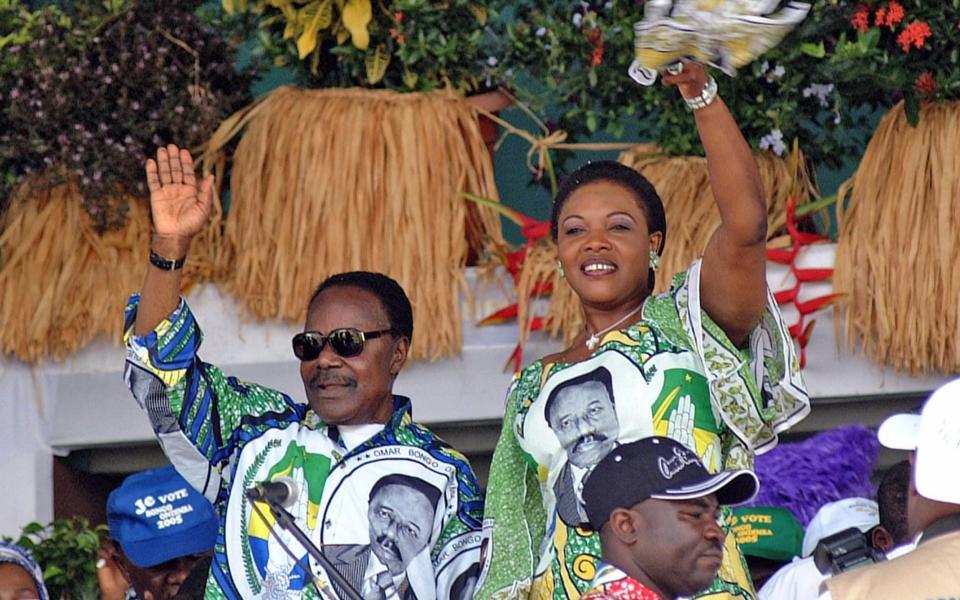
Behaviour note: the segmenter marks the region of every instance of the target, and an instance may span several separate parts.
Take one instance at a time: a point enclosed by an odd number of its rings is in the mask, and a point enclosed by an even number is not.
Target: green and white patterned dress
[[[476,598],[525,598],[574,600],[588,589],[600,559],[599,536],[581,526],[580,484],[592,465],[613,446],[653,435],[670,436],[696,451],[712,473],[725,468],[750,468],[755,454],[774,447],[778,433],[802,419],[809,411],[809,401],[800,374],[798,358],[772,295],[746,350],[737,349],[701,308],[699,296],[699,260],[687,272],[676,275],[671,291],[646,299],[640,321],[626,329],[607,333],[589,359],[574,363],[545,363],[540,360],[519,372],[509,390],[502,431],[491,466],[484,520],[484,562]],[[712,587],[699,598],[753,598],[753,589],[733,535],[727,535],[725,561]],[[563,389],[585,384],[576,400],[562,398]]]

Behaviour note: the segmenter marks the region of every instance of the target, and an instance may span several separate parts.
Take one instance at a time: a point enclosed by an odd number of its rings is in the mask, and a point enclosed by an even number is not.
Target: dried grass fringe
[[[222,149],[237,133],[245,131],[233,157],[232,200],[225,236],[233,267],[228,288],[257,318],[304,319],[307,300],[319,282],[334,273],[351,270],[386,272],[403,286],[413,303],[415,326],[412,357],[435,359],[459,354],[462,344],[459,293],[465,286],[463,272],[469,244],[479,250],[488,236],[502,242],[499,217],[494,211],[472,205],[459,196],[465,191],[497,199],[491,159],[480,134],[476,114],[462,96],[446,91],[423,94],[348,89],[306,90],[283,87],[224,122],[211,141],[203,158],[205,165],[222,164]]]
[[[834,283],[837,292],[847,293],[847,300],[838,309],[845,319],[836,319],[839,341],[840,327],[849,349],[858,350],[878,363],[915,374],[934,372],[955,373],[960,369],[960,174],[960,101],[924,107],[917,127],[908,125],[902,103],[893,108],[881,121],[869,143],[856,174],[839,189],[837,209],[839,233]]]
[[[151,230],[150,218],[146,200],[126,197],[129,209],[127,226],[122,229],[99,234],[82,205],[82,197],[74,184],[63,184],[47,189],[28,183],[21,187],[5,216],[0,243],[0,353],[28,362],[40,362],[47,358],[61,360],[103,334],[118,344],[122,337],[123,311],[128,295],[141,287],[146,270]],[[217,204],[211,223],[194,241],[185,268],[185,286],[222,276],[224,265],[220,237],[221,213]]]
[[[713,232],[721,221],[710,186],[705,157],[664,157],[653,145],[640,145],[620,155],[619,161],[638,170],[653,183],[664,203],[667,225],[667,239],[660,268],[657,273],[655,293],[667,290],[674,274],[684,269],[701,254]],[[552,336],[562,335],[565,343],[569,344],[583,328],[584,324],[580,302],[566,281],[560,278],[556,266],[557,255],[555,246],[548,238],[531,250],[523,266],[518,287],[519,317],[524,326],[520,339],[526,340],[532,320],[536,315],[531,300],[531,292],[540,283],[551,283],[554,291],[547,302],[547,315],[551,318],[545,329]],[[768,231],[770,240],[785,228],[787,198],[796,188],[812,196],[817,194],[802,157],[798,171],[799,181],[795,181],[790,156],[778,157],[766,151],[755,154],[768,204]]]

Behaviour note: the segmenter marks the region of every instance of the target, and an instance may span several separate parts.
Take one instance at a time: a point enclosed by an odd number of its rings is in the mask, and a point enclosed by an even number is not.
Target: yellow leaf
[[[222,6],[226,13],[230,15],[234,14],[235,9],[234,8],[234,4],[233,0],[222,0]]]
[[[471,4],[467,7],[477,20],[481,26],[485,26],[487,21],[487,12],[485,8],[477,4]]]
[[[342,13],[342,22],[351,35],[352,41],[355,47],[362,50],[366,50],[369,45],[369,34],[367,27],[372,17],[372,10],[370,0],[347,0]]]
[[[386,49],[385,45],[381,44],[372,52],[368,51],[365,56],[365,66],[368,83],[374,85],[380,81],[385,75],[391,59],[390,53]]]
[[[319,29],[326,29],[331,26],[333,19],[333,6],[331,0],[325,0],[318,9]]]
[[[319,47],[311,54],[311,64],[310,68],[311,72],[314,76],[318,75],[320,52]]]
[[[292,5],[288,4],[284,4],[283,6],[279,7],[284,17],[288,22],[299,23],[296,9]]]
[[[319,31],[324,28],[323,23],[325,14],[327,18],[327,26],[329,26],[330,14],[331,9],[330,4],[331,0],[316,0],[303,8],[300,12],[301,17],[309,19],[305,26],[304,30],[297,41],[297,46],[300,59],[304,58],[317,47]]]
[[[350,36],[350,34],[345,28],[339,27],[336,32],[337,44],[342,45]]]
[[[402,79],[405,86],[409,89],[414,89],[418,80],[418,75],[416,72],[412,71],[405,67],[402,75]]]

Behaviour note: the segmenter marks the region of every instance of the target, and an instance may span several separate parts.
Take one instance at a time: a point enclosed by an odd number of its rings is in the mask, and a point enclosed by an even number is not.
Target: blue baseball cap
[[[211,503],[185,480],[172,466],[140,472],[127,477],[121,485],[110,494],[107,504],[107,519],[111,535],[120,545],[124,553],[133,564],[142,568],[151,567],[176,558],[204,552],[213,549],[218,531],[218,518]]]

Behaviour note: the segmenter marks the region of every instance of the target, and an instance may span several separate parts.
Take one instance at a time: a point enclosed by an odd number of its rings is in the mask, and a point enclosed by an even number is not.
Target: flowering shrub
[[[489,2],[477,0],[447,0],[443,2],[424,0],[396,0],[385,2],[369,0],[223,0],[227,10],[249,10],[257,13],[260,49],[273,59],[274,64],[291,66],[300,84],[309,87],[373,87],[407,91],[425,91],[448,86],[463,91],[474,91],[491,83],[489,76],[498,60],[488,53],[492,38],[484,31],[493,12]]]
[[[237,75],[232,65],[233,51],[219,35],[203,27],[191,13],[200,2],[147,2],[127,3],[116,1],[92,8],[87,5],[80,14],[68,15],[54,11],[37,14],[30,39],[6,48],[7,58],[16,57],[0,75],[0,173],[7,173],[6,188],[0,188],[0,201],[6,203],[12,186],[33,174],[35,185],[50,185],[71,177],[77,181],[87,210],[101,230],[124,224],[123,203],[115,201],[118,193],[144,194],[143,161],[157,145],[174,140],[187,147],[198,145],[210,135],[223,118],[249,101],[250,70]]]
[[[637,86],[626,74],[633,57],[633,24],[642,17],[643,8],[640,2],[595,0],[561,4],[548,0],[523,0],[516,2],[514,22],[504,23],[501,35],[504,44],[501,76],[514,87],[521,98],[542,109],[554,102],[559,113],[558,125],[577,140],[600,130],[621,138],[628,120],[640,120],[642,137],[656,142],[665,152],[675,155],[702,153],[693,118],[674,88]],[[809,54],[801,44],[802,39],[820,39],[826,31],[823,22],[809,17],[786,41],[743,69],[734,79],[717,73],[721,95],[733,111],[748,140],[756,148],[782,155],[795,137],[810,159],[836,166],[845,155],[858,150],[862,141],[849,133],[863,126],[863,119],[848,108],[831,83],[817,68],[820,59]],[[834,19],[836,27],[847,26]]]
[[[886,108],[903,98],[908,118],[915,124],[918,117],[922,102],[960,100],[960,0],[945,0],[941,2],[926,2],[922,0],[871,0],[837,7],[837,17],[846,20],[846,27],[837,38],[825,40],[819,47],[825,59],[823,69],[836,83],[841,92],[852,100]]]
[[[858,3],[841,0],[809,0],[812,7],[806,19],[780,44],[732,77],[716,74],[721,93],[753,147],[782,155],[796,138],[809,159],[833,167],[861,154],[871,108],[885,109],[904,97],[913,116],[921,101],[954,99],[960,96],[960,71],[957,54],[960,47],[960,0],[927,3],[922,0],[874,0]],[[702,152],[691,115],[673,90],[656,85],[646,89],[633,84],[625,73],[633,57],[633,23],[643,16],[642,1],[596,0],[562,3],[549,0],[519,0],[514,3],[514,19],[500,24],[502,47],[501,76],[515,88],[519,96],[541,110],[551,108],[559,112],[558,125],[577,140],[601,130],[620,138],[627,120],[640,120],[642,137],[653,140],[668,153],[680,155]]]

